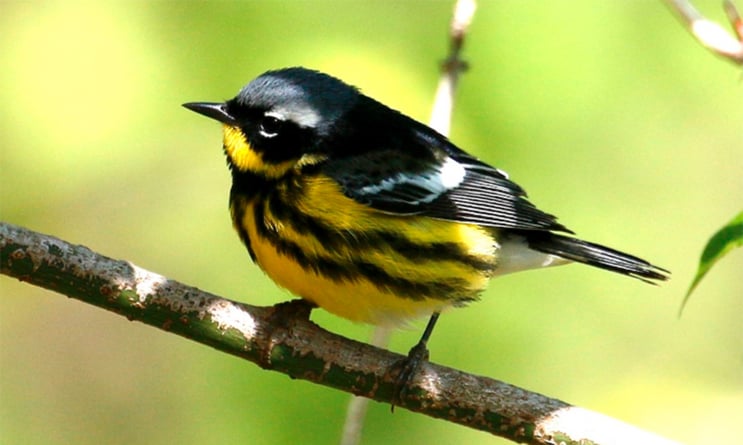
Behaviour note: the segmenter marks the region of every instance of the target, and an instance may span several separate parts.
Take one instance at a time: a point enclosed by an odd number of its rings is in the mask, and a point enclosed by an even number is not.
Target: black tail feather
[[[652,284],[656,281],[664,281],[669,278],[670,272],[637,257],[600,245],[574,238],[547,232],[533,232],[525,234],[529,247],[535,250],[604,269],[633,277]]]

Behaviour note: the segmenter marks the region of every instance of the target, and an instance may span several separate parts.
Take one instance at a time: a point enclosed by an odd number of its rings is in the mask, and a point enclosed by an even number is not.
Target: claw
[[[391,374],[395,377],[395,383],[391,400],[391,411],[394,412],[395,405],[401,405],[403,400],[406,396],[412,382],[423,364],[429,361],[429,351],[427,347],[427,342],[437,321],[439,313],[434,311],[429,321],[420,340],[409,352],[407,357],[395,363],[390,369]]]
[[[392,397],[391,411],[394,412],[394,407],[401,404],[404,398],[406,397],[414,378],[424,363],[428,362],[429,356],[429,351],[424,341],[420,341],[410,350],[407,357],[395,363],[392,368],[394,370],[399,370],[395,378],[395,384]]]

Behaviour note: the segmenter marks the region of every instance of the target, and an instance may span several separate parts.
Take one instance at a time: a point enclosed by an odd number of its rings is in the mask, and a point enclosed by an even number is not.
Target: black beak
[[[192,102],[190,103],[186,103],[182,105],[184,107],[195,112],[216,120],[225,124],[236,125],[237,123],[235,118],[227,112],[225,103]]]

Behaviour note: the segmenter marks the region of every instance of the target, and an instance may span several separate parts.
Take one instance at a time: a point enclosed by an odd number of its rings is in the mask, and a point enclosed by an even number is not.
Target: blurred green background
[[[703,50],[660,1],[481,2],[464,51],[471,65],[458,93],[452,137],[457,144],[509,172],[538,206],[557,215],[582,237],[642,256],[673,271],[673,281],[658,287],[578,265],[495,279],[479,304],[444,315],[431,343],[433,361],[499,379],[616,417],[645,429],[692,444],[736,442],[743,417],[743,255],[737,250],[718,264],[697,289],[680,320],[676,313],[706,239],[740,210],[743,196],[743,102],[740,70]],[[266,306],[289,298],[254,267],[231,229],[227,208],[229,177],[221,151],[220,126],[179,107],[185,101],[229,99],[248,80],[268,69],[300,64],[326,71],[361,87],[367,94],[426,122],[438,76],[437,64],[446,54],[451,1],[379,2],[4,2],[0,13],[0,219],[66,239],[226,297]],[[348,395],[287,377],[93,307],[2,277],[0,311],[0,439],[8,444],[252,443],[337,443]],[[506,443],[485,434],[372,402],[363,443]],[[312,317],[326,328],[356,339],[368,339],[369,329],[317,311]],[[404,352],[419,338],[419,328],[395,334],[390,348]],[[698,0],[696,5],[717,21],[725,20],[718,0]]]

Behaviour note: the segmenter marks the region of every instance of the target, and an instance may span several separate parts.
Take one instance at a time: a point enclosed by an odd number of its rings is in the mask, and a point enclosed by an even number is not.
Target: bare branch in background
[[[429,125],[443,135],[448,136],[450,132],[451,118],[453,111],[454,97],[460,74],[467,69],[467,63],[460,57],[466,34],[474,16],[477,3],[473,0],[457,0],[450,28],[450,53],[442,64],[442,72],[437,89]]]
[[[716,23],[706,18],[694,7],[690,1],[682,0],[666,0],[669,6],[676,11],[684,21],[692,34],[700,43],[711,51],[739,65],[743,65],[743,22],[734,4],[729,0],[725,0],[724,8],[736,36],[731,35]]]

